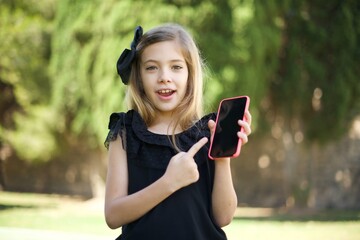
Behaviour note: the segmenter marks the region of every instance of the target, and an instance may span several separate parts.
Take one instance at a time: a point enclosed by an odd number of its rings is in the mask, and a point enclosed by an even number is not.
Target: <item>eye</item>
[[[151,65],[153,66],[149,66],[145,67],[145,70],[150,71],[156,70],[157,68],[158,67]]]
[[[176,70],[180,70],[184,68],[180,65],[175,65],[171,67],[173,68],[172,69]]]

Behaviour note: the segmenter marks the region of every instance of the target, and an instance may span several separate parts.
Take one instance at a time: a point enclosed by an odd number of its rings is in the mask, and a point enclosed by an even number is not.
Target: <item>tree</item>
[[[359,10],[359,4],[355,1],[334,1],[284,1],[277,6],[279,13],[277,17],[280,17],[282,30],[281,37],[281,48],[278,53],[277,61],[279,62],[278,67],[269,83],[269,96],[273,111],[278,111],[289,119],[297,118],[301,120],[305,133],[306,138],[311,141],[327,142],[332,139],[339,139],[347,130],[354,117],[360,113],[360,85],[358,81],[360,70],[358,66],[358,60],[360,55],[359,42],[360,33]],[[258,4],[257,9],[265,8],[268,6]]]
[[[46,117],[48,114],[45,105],[50,100],[49,83],[49,77],[47,69],[47,62],[49,61],[51,51],[50,46],[51,26],[50,22],[54,15],[54,1],[1,1],[0,16],[0,85],[1,89],[0,120],[0,148],[10,144],[23,159],[37,160],[49,157],[49,151],[53,151],[55,147],[52,143],[51,123]],[[17,129],[12,132],[11,129]]]
[[[142,25],[145,30],[164,22],[177,22],[186,26],[194,36],[209,67],[209,71],[205,94],[208,110],[215,110],[220,98],[242,94],[250,95],[253,115],[263,126],[275,120],[270,118],[256,118],[259,114],[267,116],[285,115],[287,119],[300,119],[309,139],[324,141],[345,132],[350,122],[358,112],[359,86],[356,78],[359,72],[356,62],[358,55],[359,21],[356,17],[358,7],[355,1],[329,1],[324,9],[319,1],[303,1],[297,3],[293,1],[265,2],[245,0],[240,2],[211,0],[205,1],[83,1],[70,1],[26,3],[5,1],[2,8],[3,36],[1,67],[1,80],[14,96],[17,108],[22,110],[22,114],[16,114],[6,111],[9,116],[7,121],[17,125],[15,133],[6,131],[3,123],[2,136],[6,133],[11,143],[24,158],[50,159],[61,147],[60,138],[77,139],[92,148],[97,149],[101,144],[106,133],[105,126],[110,112],[124,110],[124,88],[116,74],[115,63],[122,49],[129,46],[135,25]],[[33,147],[23,148],[31,135]],[[135,16],[132,12],[142,12]],[[21,16],[22,21],[16,21]],[[10,15],[14,11],[17,15]]]

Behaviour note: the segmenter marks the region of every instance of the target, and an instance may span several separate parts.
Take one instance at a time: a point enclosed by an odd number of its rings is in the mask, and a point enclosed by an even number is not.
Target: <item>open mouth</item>
[[[165,90],[160,90],[156,92],[161,96],[165,96],[164,97],[170,96],[174,93],[176,92],[173,90],[167,89],[163,89]]]

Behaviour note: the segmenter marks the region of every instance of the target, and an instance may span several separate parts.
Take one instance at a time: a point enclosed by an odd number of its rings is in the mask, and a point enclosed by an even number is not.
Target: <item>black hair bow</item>
[[[124,50],[120,56],[117,62],[117,71],[122,80],[122,82],[126,85],[128,84],[131,71],[131,66],[136,54],[136,48],[143,34],[143,30],[141,26],[139,26],[135,28],[134,38],[131,44],[131,50],[127,49]]]

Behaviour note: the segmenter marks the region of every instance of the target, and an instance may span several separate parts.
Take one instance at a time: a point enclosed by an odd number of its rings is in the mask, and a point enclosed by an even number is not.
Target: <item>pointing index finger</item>
[[[205,137],[204,137],[201,139],[190,148],[187,153],[192,157],[194,157],[197,152],[208,142],[208,139]]]

